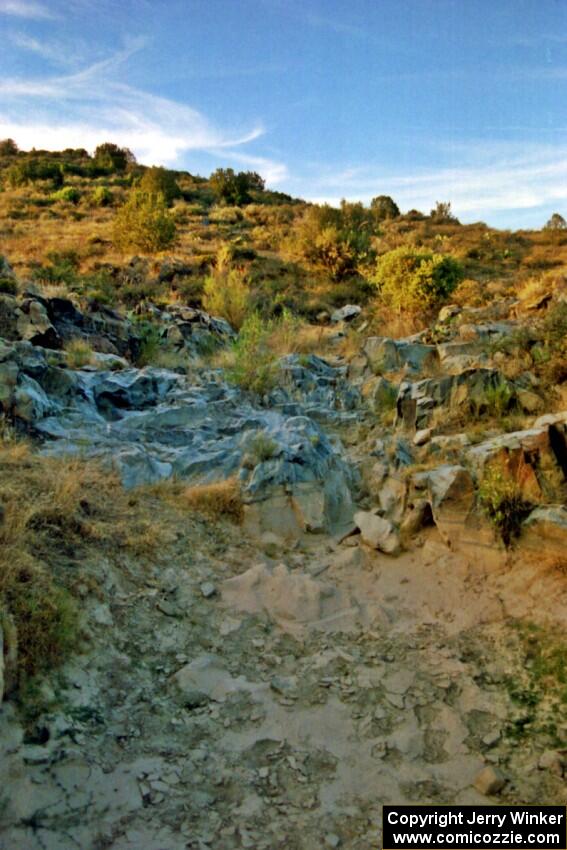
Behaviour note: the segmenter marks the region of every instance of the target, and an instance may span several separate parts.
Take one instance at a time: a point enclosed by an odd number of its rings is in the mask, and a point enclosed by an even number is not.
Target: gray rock
[[[357,305],[345,305],[345,306],[334,311],[331,315],[331,322],[336,323],[343,321],[347,322],[351,321],[358,316],[362,312],[362,308]]]
[[[567,550],[567,507],[563,506],[546,506],[535,508],[523,524],[522,541],[523,545],[535,551],[541,555],[565,561]]]
[[[426,428],[420,430],[415,433],[413,440],[413,444],[418,447],[424,445],[430,441],[433,432],[431,428]]]
[[[560,777],[562,776],[565,762],[564,756],[559,752],[555,750],[546,750],[540,757],[538,761],[538,767],[543,770],[546,770]]]
[[[385,519],[370,512],[364,511],[360,511],[354,514],[354,521],[361,533],[362,540],[368,545],[375,549],[382,551],[388,554],[397,555],[400,551],[400,541],[399,536],[392,523]]]
[[[202,596],[206,599],[212,598],[217,594],[217,590],[214,584],[210,582],[205,582],[200,585],[200,589]]]
[[[477,775],[474,781],[474,787],[482,794],[486,796],[491,796],[496,794],[503,789],[506,782],[505,778],[497,768],[490,766],[485,766]]]

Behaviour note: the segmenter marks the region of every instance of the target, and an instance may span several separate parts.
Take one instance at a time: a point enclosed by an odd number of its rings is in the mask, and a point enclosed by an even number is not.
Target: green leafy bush
[[[31,276],[34,281],[43,284],[64,284],[71,287],[76,283],[78,278],[79,260],[77,253],[71,250],[58,252],[54,251],[47,254],[48,264],[37,265],[33,270]]]
[[[174,221],[167,209],[163,194],[146,193],[139,190],[134,190],[124,205],[118,211],[115,217],[113,235],[113,242],[118,249],[123,251],[134,250],[150,253],[164,249],[171,245],[175,238],[176,229]]]
[[[400,211],[398,206],[390,196],[384,195],[380,195],[372,199],[370,206],[377,221],[380,222],[385,220],[394,219],[400,216]]]
[[[290,233],[284,240],[284,249],[294,258],[304,261],[312,267],[328,274],[335,280],[339,280],[348,274],[354,273],[359,265],[373,258],[371,250],[371,238],[376,232],[377,225],[374,213],[360,203],[350,203],[343,201],[339,209],[326,205],[309,207],[294,225]]]
[[[15,278],[9,277],[5,277],[0,275],[0,294],[4,294],[13,295],[17,294],[18,288],[17,282]]]
[[[76,188],[71,186],[67,186],[51,194],[51,199],[55,201],[61,201],[67,203],[77,204],[79,202],[81,195],[80,191]]]
[[[268,322],[263,322],[259,314],[255,313],[246,319],[242,326],[237,340],[233,345],[234,363],[227,371],[226,375],[229,382],[235,384],[243,389],[262,394],[272,389],[276,382],[278,370],[277,365],[277,359],[270,346],[270,335],[272,331],[272,324]]]
[[[402,246],[386,253],[379,258],[373,280],[385,301],[400,312],[417,313],[427,312],[437,307],[452,293],[463,277],[463,270],[459,262],[450,256],[431,252],[420,252],[406,246]]]
[[[106,186],[102,185],[95,188],[91,195],[91,202],[94,206],[103,207],[112,205],[114,196],[111,190]]]
[[[209,177],[209,185],[217,199],[225,203],[232,204],[239,206],[249,203],[252,199],[251,191],[263,191],[265,184],[261,176],[254,172],[242,172],[236,173],[230,168],[225,169],[219,168]]]
[[[520,533],[522,524],[534,507],[533,503],[525,499],[518,483],[512,478],[505,475],[498,467],[491,467],[487,471],[479,487],[478,496],[481,509],[493,526],[496,532],[506,547],[510,546]]]
[[[170,206],[174,199],[181,197],[181,191],[176,181],[174,172],[168,170],[162,167],[151,167],[146,170],[140,180],[138,187],[142,192],[155,195],[161,194],[163,197],[167,206]]]

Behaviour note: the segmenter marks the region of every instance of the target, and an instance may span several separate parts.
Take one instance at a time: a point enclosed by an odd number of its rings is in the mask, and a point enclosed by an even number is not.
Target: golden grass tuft
[[[88,341],[80,338],[76,338],[71,340],[65,345],[65,349],[67,357],[67,362],[70,367],[79,369],[87,365],[91,365],[94,361],[94,352]]]
[[[236,478],[232,478],[225,481],[188,487],[182,491],[180,501],[193,511],[203,514],[209,518],[216,520],[225,518],[237,523],[243,522],[243,502],[240,487]]]
[[[244,511],[241,491],[239,483],[235,477],[219,482],[188,486],[183,482],[176,479],[168,479],[140,488],[140,493],[149,495],[171,506],[182,513],[188,510],[214,521],[226,519],[236,523],[242,522]]]
[[[123,490],[117,477],[96,465],[76,459],[48,458],[32,454],[29,444],[12,439],[7,430],[0,442],[0,619],[7,644],[6,653],[10,661],[7,671],[8,688],[15,689],[39,671],[43,671],[65,659],[76,646],[79,636],[78,609],[72,593],[82,580],[81,565],[90,552],[114,554],[123,549],[135,555],[151,555],[162,540],[161,530],[131,495]]]

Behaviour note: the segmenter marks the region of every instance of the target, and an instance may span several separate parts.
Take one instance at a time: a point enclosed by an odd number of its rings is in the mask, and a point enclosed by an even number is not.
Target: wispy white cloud
[[[347,168],[334,174],[327,172],[310,182],[308,195],[311,200],[336,204],[343,198],[368,201],[377,194],[390,194],[403,209],[415,208],[428,212],[438,200],[451,201],[455,213],[469,220],[479,216],[489,216],[493,213],[536,210],[551,205],[567,207],[567,143],[558,148],[547,145],[524,146],[524,153],[519,153],[519,146],[502,143],[484,151],[484,142],[470,145],[466,156],[466,145],[461,145],[456,153],[463,164],[453,167],[425,169],[404,174],[384,173],[364,166]]]
[[[9,37],[12,44],[17,48],[34,54],[46,60],[51,64],[63,68],[69,68],[76,67],[83,62],[87,46],[75,41],[73,50],[68,45],[60,42],[41,40],[22,32],[10,32]]]
[[[145,45],[145,38],[128,42],[123,49],[76,72],[39,78],[13,78],[0,81],[0,138],[12,137],[23,149],[40,146],[49,149],[84,147],[92,151],[99,143],[109,140],[130,148],[143,163],[178,165],[187,151],[223,152],[224,158],[242,162],[260,170],[269,182],[277,182],[287,174],[285,166],[269,158],[240,152],[240,148],[259,138],[265,131],[260,122],[249,128],[219,128],[209,121],[205,115],[185,104],[141,90],[121,81],[121,66]],[[24,49],[34,49],[35,45],[25,41]],[[51,45],[42,45],[40,50],[51,52]]]
[[[22,18],[39,20],[55,18],[56,16],[46,5],[35,0],[0,0],[0,14],[4,14]]]

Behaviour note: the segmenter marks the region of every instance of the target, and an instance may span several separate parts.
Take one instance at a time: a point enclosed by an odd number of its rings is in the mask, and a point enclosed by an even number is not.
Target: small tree
[[[121,148],[117,145],[113,143],[104,143],[96,147],[94,158],[95,166],[111,171],[124,172],[128,165],[136,162],[134,154],[127,148]]]
[[[392,198],[386,195],[380,195],[372,199],[370,207],[374,214],[375,219],[379,222],[385,220],[397,218],[400,214],[399,208]]]
[[[139,190],[134,190],[124,205],[117,212],[114,222],[113,240],[116,247],[123,251],[135,250],[149,253],[167,248],[175,239],[175,223],[167,208],[162,194],[145,193]]]
[[[562,230],[567,228],[567,223],[561,214],[557,213],[553,213],[549,220],[547,222],[544,228],[546,230]]]
[[[258,314],[254,313],[246,319],[241,329],[237,341],[233,344],[234,362],[231,368],[227,370],[226,376],[229,381],[243,389],[262,394],[272,389],[276,382],[278,371],[276,354],[270,348],[270,335],[272,328],[271,323],[264,323]]]
[[[438,306],[456,287],[463,277],[463,268],[453,257],[430,252],[418,252],[406,245],[381,255],[372,281],[378,286],[383,299],[399,312],[419,313],[428,311]]]
[[[145,171],[138,184],[141,191],[153,194],[162,194],[167,205],[170,206],[173,200],[181,196],[181,191],[176,181],[175,173],[162,167],[151,167]]]
[[[209,177],[209,184],[218,200],[239,206],[249,203],[252,199],[250,192],[253,190],[259,191],[264,189],[265,185],[264,180],[255,172],[243,172],[235,173],[232,168],[223,169],[219,168]]]
[[[0,156],[14,156],[18,154],[18,147],[14,140],[10,138],[0,141]]]
[[[437,223],[458,223],[458,219],[454,215],[451,210],[451,202],[443,202],[437,201],[435,206],[430,213],[430,218]]]

